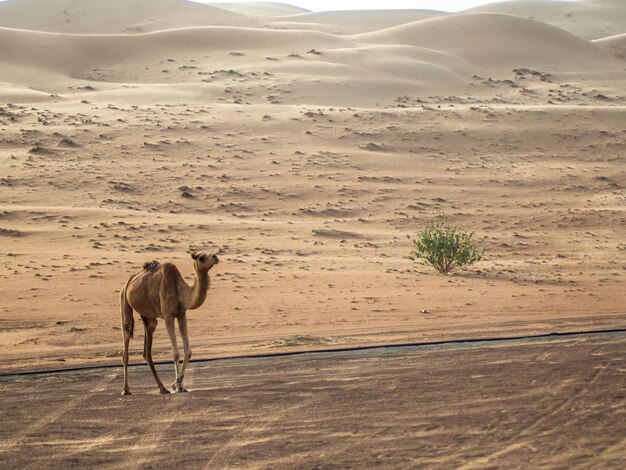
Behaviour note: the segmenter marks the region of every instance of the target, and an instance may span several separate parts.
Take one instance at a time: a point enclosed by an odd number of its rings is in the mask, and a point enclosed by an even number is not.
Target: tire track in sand
[[[238,450],[253,436],[263,431],[284,416],[293,414],[297,410],[313,404],[314,400],[310,399],[285,408],[281,407],[274,407],[264,412],[262,417],[254,418],[245,425],[241,427],[231,439],[221,448],[215,452],[204,468],[207,470],[227,468],[231,460]],[[259,415],[260,413],[266,410],[259,410]]]
[[[139,440],[125,451],[127,455],[125,461],[121,463],[120,468],[128,469],[143,468],[150,462],[145,461],[159,445],[173,424],[177,415],[176,411],[181,407],[184,402],[177,396],[173,394],[167,396],[168,402],[166,405],[159,408],[159,417],[151,420],[143,424],[146,431]]]
[[[160,444],[179,415],[178,411],[183,405],[187,401],[184,394],[171,394],[165,396],[168,401],[168,403],[160,409],[158,417],[148,422],[146,428],[155,431],[145,433],[139,441],[127,450],[128,455],[121,468],[129,469],[144,468],[148,462],[146,460]],[[193,366],[187,370],[187,374],[185,378],[185,387],[194,385],[195,372]]]
[[[483,468],[492,460],[513,451],[531,444],[529,437],[538,429],[540,425],[554,416],[573,402],[590,389],[590,388],[607,369],[610,361],[604,361],[596,370],[592,375],[590,380],[582,385],[578,391],[571,396],[565,399],[551,410],[538,418],[522,429],[508,440],[508,445],[501,449],[493,452],[491,454],[478,458],[459,467],[459,470],[466,470]],[[521,437],[522,441],[518,441]]]
[[[102,392],[108,384],[112,382],[119,374],[115,374],[104,377],[97,381],[96,385],[89,390],[64,403],[51,412],[43,416],[36,421],[19,432],[12,437],[0,443],[0,454],[9,452],[23,443],[29,436],[54,422],[74,408],[78,405],[89,399],[95,393]]]
[[[87,441],[83,440],[69,444],[70,447],[38,459],[32,464],[28,465],[22,468],[28,469],[39,470],[42,468],[63,468],[68,458],[95,451],[101,447],[110,444],[120,437],[121,432],[107,434],[91,439]]]

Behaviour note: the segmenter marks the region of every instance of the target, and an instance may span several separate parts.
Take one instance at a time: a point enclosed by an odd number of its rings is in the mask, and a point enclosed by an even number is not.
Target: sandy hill
[[[266,27],[276,29],[313,30],[334,34],[346,35],[364,33],[443,16],[463,16],[469,13],[496,13],[522,17],[550,24],[587,39],[597,39],[626,32],[626,3],[618,0],[589,0],[578,2],[556,2],[535,0],[500,2],[479,7],[454,15],[437,11],[413,10],[311,12],[287,4],[274,2],[240,2],[231,4],[213,3],[207,0],[202,3],[183,0],[9,0],[0,4],[0,27],[56,32],[87,34],[137,33],[196,26]]]
[[[204,1],[201,3],[206,3],[222,9],[248,15],[259,16],[282,16],[300,14],[309,12],[308,10],[296,6],[275,2],[250,2],[228,3],[213,3],[209,1]]]
[[[516,67],[539,67],[554,70],[582,70],[602,64],[610,60],[610,55],[602,48],[589,41],[554,26],[537,21],[514,16],[498,14],[466,14],[430,19],[358,36],[360,39],[379,43],[412,45],[447,52],[468,61],[476,66],[494,70]]]
[[[165,59],[175,53],[194,56],[200,51],[199,56],[208,51],[275,50],[288,43],[294,49],[305,50],[315,46],[333,48],[348,45],[348,40],[322,33],[301,31],[297,32],[246,28],[224,27],[198,27],[194,28],[183,28],[139,34],[95,35],[86,35],[40,32],[6,28],[0,28],[0,56],[5,64],[18,64],[44,68],[49,70],[74,76],[92,68],[107,65],[124,63],[128,66],[134,60],[144,61],[153,58]]]
[[[124,84],[151,85],[143,92],[161,94],[154,86],[159,85],[188,94],[216,99],[227,90],[234,102],[269,100],[275,102],[357,105],[392,101],[399,96],[464,93],[473,86],[472,76],[510,75],[513,68],[532,68],[550,73],[567,72],[595,73],[599,70],[623,70],[623,62],[618,56],[624,48],[622,38],[593,42],[547,23],[513,15],[486,13],[446,15],[429,11],[337,12],[300,14],[272,19],[260,27],[250,27],[258,19],[211,6],[176,0],[146,0],[102,2],[94,0],[80,2],[69,0],[17,0],[0,6],[13,13],[1,17],[15,27],[0,29],[0,78],[5,96],[27,97],[36,92],[50,95],[71,93],[89,81],[97,82],[98,89],[120,87]],[[209,21],[228,23],[228,26],[181,26]],[[47,14],[30,17],[26,13],[37,8]],[[110,34],[101,33],[129,29],[133,32]],[[275,87],[280,87],[283,97],[277,100]],[[33,31],[34,27],[57,32]],[[352,31],[370,31],[365,33],[347,34]],[[91,34],[75,34],[86,29]],[[159,31],[139,33],[154,28]]]
[[[464,60],[433,50],[404,45],[356,44],[352,38],[331,35],[314,31],[295,31],[226,27],[197,27],[138,34],[98,35],[79,35],[0,28],[0,57],[5,66],[0,71],[0,81],[62,95],[87,86],[83,81],[91,82],[99,90],[131,84],[167,84],[169,93],[182,89],[187,93],[214,98],[223,94],[224,86],[229,85],[229,95],[239,101],[239,89],[250,100],[264,99],[269,89],[279,88],[283,96],[280,101],[354,105],[379,99],[392,100],[399,95],[417,92],[446,92],[463,88],[468,78],[478,71]],[[162,89],[144,89],[149,93],[162,94]],[[17,96],[33,94],[22,88]]]
[[[576,2],[555,2],[547,1],[527,0],[524,1],[499,2],[478,7],[467,11],[469,12],[484,13],[499,13],[519,16],[534,19],[554,25],[588,39],[596,39],[626,32],[626,2],[622,0],[591,0]]]
[[[94,81],[99,91],[134,84],[146,96],[176,90],[189,96],[247,102],[338,104],[354,106],[392,101],[400,96],[476,92],[472,76],[510,77],[512,68],[531,68],[553,74],[562,72],[595,73],[599,70],[623,70],[623,40],[619,37],[594,42],[547,23],[510,14],[482,13],[443,14],[431,11],[365,11],[308,13],[262,19],[207,5],[178,0],[114,0],[105,3],[98,0],[15,0],[0,5],[2,22],[13,26],[0,28],[1,94],[12,99],[70,94]],[[263,3],[257,7],[285,10],[284,5]],[[605,8],[614,5],[605,1],[585,4]],[[41,11],[42,15],[32,16],[31,11]],[[278,88],[283,97],[276,98]]]
[[[0,3],[0,27],[4,27],[42,31],[85,34],[135,33],[183,27],[216,25],[235,26],[253,26],[258,23],[250,17],[212,6],[181,0],[11,0]]]
[[[367,11],[338,11],[307,13],[279,19],[267,24],[266,26],[287,29],[310,29],[328,32],[334,34],[355,34],[369,32],[417,21],[447,15],[443,12],[424,10],[387,10]]]
[[[594,43],[599,44],[603,46],[609,47],[614,50],[615,50],[617,54],[623,58],[626,57],[626,33],[621,34],[600,39],[594,41]]]

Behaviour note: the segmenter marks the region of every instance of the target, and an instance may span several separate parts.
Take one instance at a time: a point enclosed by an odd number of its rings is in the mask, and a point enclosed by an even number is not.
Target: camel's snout
[[[217,264],[219,263],[219,259],[216,255],[212,255],[211,258],[211,262],[216,265]]]

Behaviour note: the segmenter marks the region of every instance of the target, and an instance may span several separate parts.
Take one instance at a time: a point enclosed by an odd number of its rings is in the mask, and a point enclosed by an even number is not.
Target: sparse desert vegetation
[[[408,237],[413,244],[414,252],[409,258],[433,267],[441,274],[448,275],[464,267],[475,264],[483,258],[484,248],[480,248],[474,237],[474,233],[463,231],[457,227],[450,225],[447,219],[443,216],[432,220],[422,229],[417,231],[415,238]]]

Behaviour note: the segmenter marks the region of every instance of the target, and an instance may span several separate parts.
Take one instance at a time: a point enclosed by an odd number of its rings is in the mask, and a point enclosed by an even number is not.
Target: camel
[[[152,358],[152,347],[153,335],[159,319],[164,319],[170,339],[177,380],[171,386],[176,393],[187,392],[183,386],[184,373],[191,356],[191,350],[188,337],[186,311],[199,308],[205,300],[210,284],[209,270],[220,261],[215,254],[210,255],[204,252],[192,252],[191,256],[194,262],[195,278],[193,286],[189,286],[184,280],[177,267],[169,262],[161,263],[154,261],[144,264],[143,269],[130,277],[120,293],[121,307],[121,316],[124,346],[122,360],[124,368],[124,385],[121,395],[130,395],[127,372],[129,343],[134,334],[134,323],[133,310],[139,314],[144,324],[145,333],[143,355],[153,374],[161,394],[169,393],[157,375]],[[180,367],[174,320],[177,320],[184,350],[184,359]]]

